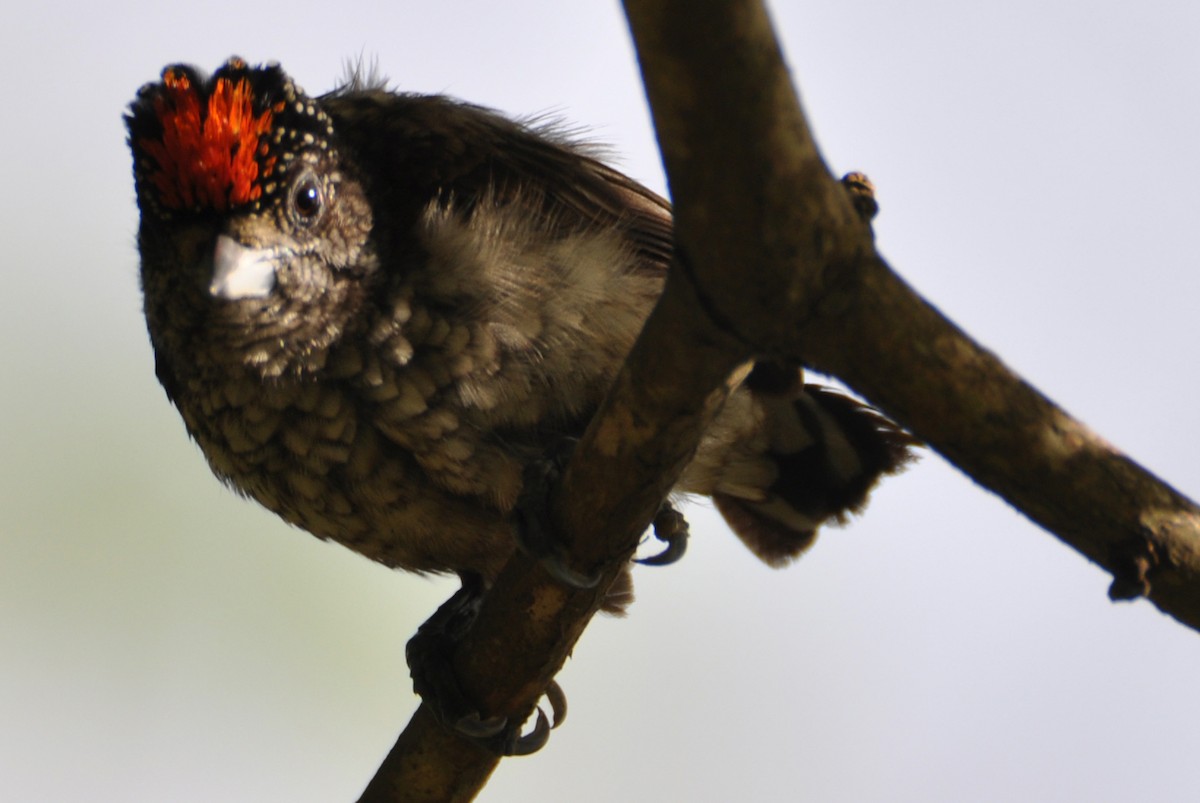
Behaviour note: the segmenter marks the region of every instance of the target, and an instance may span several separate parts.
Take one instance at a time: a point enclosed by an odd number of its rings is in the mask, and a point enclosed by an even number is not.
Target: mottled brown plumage
[[[660,291],[673,246],[669,204],[562,137],[444,97],[400,94],[356,83],[316,99],[305,96],[277,66],[251,67],[235,58],[208,79],[184,65],[165,69],[162,81],[142,88],[127,117],[141,217],[139,236],[146,315],[159,378],[218,477],[295,525],[395,568],[494,577],[515,546],[512,514],[528,464],[586,426]],[[731,396],[677,490],[711,495],[736,531],[764,560],[776,565],[803,551],[822,522],[860,508],[876,478],[902,465],[912,440],[879,414],[831,390],[803,385],[796,369],[762,367]]]

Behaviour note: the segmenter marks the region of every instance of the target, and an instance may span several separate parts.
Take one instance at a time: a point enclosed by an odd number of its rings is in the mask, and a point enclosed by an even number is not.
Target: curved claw
[[[524,756],[537,752],[548,742],[551,727],[544,712],[538,706],[537,711],[537,719],[532,731],[514,740],[507,751],[508,755]]]
[[[655,537],[666,544],[665,548],[658,554],[636,560],[641,565],[659,566],[668,565],[681,559],[686,552],[689,533],[689,526],[683,515],[668,501],[664,501],[653,521]]]
[[[559,684],[552,679],[547,686],[544,694],[551,707],[553,715],[553,721],[552,728],[556,728],[560,726],[565,719],[567,714],[567,702],[565,694]]]
[[[545,690],[544,694],[550,706],[553,717],[552,724],[541,707],[537,707],[537,716],[533,729],[527,734],[515,738],[505,745],[505,752],[509,755],[528,755],[538,751],[548,742],[550,731],[560,726],[565,719],[567,712],[567,703],[565,694],[557,681],[551,680]]]
[[[478,712],[473,712],[458,719],[454,724],[454,730],[466,737],[478,740],[486,740],[501,734],[506,728],[508,721],[506,717],[500,716],[493,716],[483,720]]]
[[[657,554],[642,558],[636,559],[636,563],[643,565],[654,566],[662,566],[669,565],[676,562],[682,558],[686,552],[687,544],[686,538],[668,542],[667,546]]]

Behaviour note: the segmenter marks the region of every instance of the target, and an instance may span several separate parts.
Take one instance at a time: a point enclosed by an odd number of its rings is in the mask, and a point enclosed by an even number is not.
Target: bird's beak
[[[214,297],[230,300],[266,297],[275,286],[275,256],[269,249],[254,249],[243,246],[227,235],[218,235],[213,255],[213,275],[209,290]]]

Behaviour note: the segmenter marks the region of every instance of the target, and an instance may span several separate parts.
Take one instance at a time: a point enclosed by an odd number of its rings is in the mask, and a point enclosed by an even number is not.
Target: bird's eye
[[[293,187],[290,199],[290,204],[293,215],[300,224],[307,226],[313,224],[319,216],[323,207],[323,199],[320,187],[316,179],[312,174],[306,173],[297,181]]]

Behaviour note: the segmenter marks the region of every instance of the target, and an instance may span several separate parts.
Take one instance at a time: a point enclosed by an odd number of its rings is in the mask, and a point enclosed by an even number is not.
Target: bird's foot
[[[599,582],[603,572],[585,573],[569,565],[567,559],[567,548],[552,522],[549,503],[551,490],[556,486],[578,441],[574,438],[563,438],[555,449],[545,457],[530,464],[525,471],[523,488],[515,510],[517,523],[516,538],[521,549],[538,560],[555,579],[568,586],[581,589],[594,588]]]
[[[504,716],[483,716],[479,707],[463,691],[453,667],[454,652],[477,615],[485,590],[482,580],[476,576],[464,576],[462,587],[423,624],[407,645],[406,654],[415,690],[432,713],[445,727],[499,756],[527,755],[537,751],[546,744],[551,729],[559,726],[566,716],[566,700],[561,688],[553,679],[545,691],[553,716],[553,725],[539,706],[533,729],[528,734],[521,734],[521,722],[514,723]]]
[[[638,559],[637,562],[644,565],[659,566],[672,564],[682,558],[686,551],[689,534],[689,525],[683,514],[678,511],[669,500],[664,500],[653,520],[653,529],[656,539],[664,543],[665,547],[658,553],[645,558]]]
[[[531,464],[526,470],[523,490],[516,508],[517,524],[516,535],[519,545],[526,553],[536,557],[551,575],[566,585],[577,588],[593,588],[599,581],[602,572],[584,573],[567,564],[567,549],[562,539],[558,537],[550,518],[549,494],[560,478],[578,440],[573,438],[564,438],[557,448],[548,456]],[[660,553],[636,561],[644,565],[661,566],[676,562],[685,555],[689,533],[688,522],[669,500],[664,500],[652,522],[655,537],[666,545]]]

